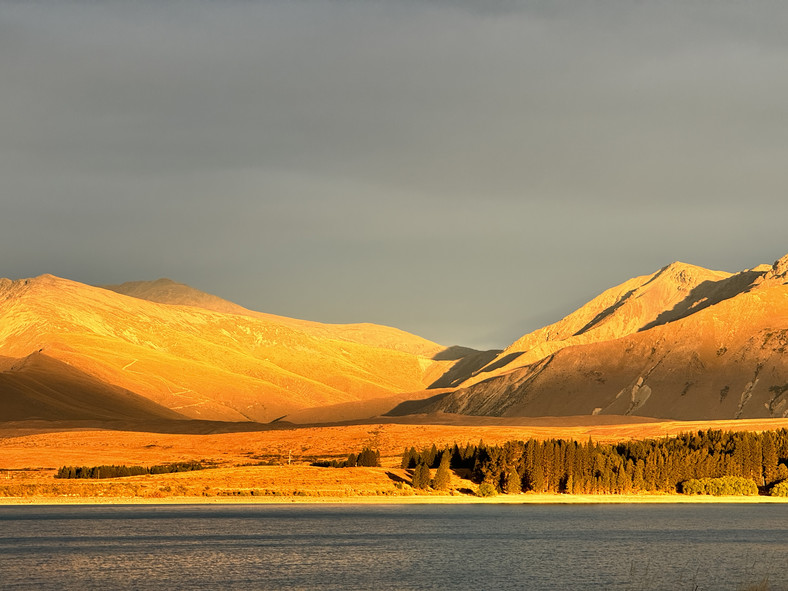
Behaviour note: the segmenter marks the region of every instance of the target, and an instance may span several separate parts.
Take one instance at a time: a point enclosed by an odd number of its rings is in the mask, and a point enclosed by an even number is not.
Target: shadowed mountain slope
[[[160,406],[143,397],[123,389],[103,383],[80,371],[40,353],[34,353],[25,358],[4,366],[0,372],[0,407],[3,421],[38,419],[49,420],[121,420],[184,419],[183,415]]]
[[[557,416],[591,414],[635,415],[679,419],[702,419],[788,417],[788,255],[770,267],[762,266],[733,276],[675,263],[650,276],[636,278],[608,291],[563,320],[519,339],[459,390],[421,402],[413,400],[394,412],[423,413],[439,412],[497,416]]]

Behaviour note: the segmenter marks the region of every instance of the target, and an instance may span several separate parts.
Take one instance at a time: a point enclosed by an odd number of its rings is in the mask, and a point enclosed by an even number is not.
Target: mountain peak
[[[696,278],[700,275],[706,275],[710,273],[709,269],[677,261],[675,261],[662,268],[654,275],[652,281],[661,278],[665,278],[670,279],[679,284],[686,284],[693,283]]]
[[[687,269],[688,268],[699,268],[693,265],[679,261],[674,261],[666,265],[659,270],[662,271],[670,271],[674,270],[678,271]]]
[[[34,280],[51,282],[52,281],[61,279],[56,276],[52,274],[48,273],[45,273],[33,278]]]
[[[240,306],[214,295],[206,293],[166,277],[162,277],[155,280],[133,281],[115,285],[103,285],[102,288],[125,295],[154,302],[172,305],[193,306],[224,313],[243,314],[248,311]]]
[[[48,273],[46,273],[34,277],[28,278],[20,279],[14,282],[23,285],[51,285],[65,281],[64,279]]]
[[[767,265],[762,265],[760,268],[764,274],[756,281],[757,285],[768,287],[775,285],[788,284],[788,255],[786,255],[775,261],[771,268]]]
[[[30,292],[32,290],[49,289],[57,285],[61,285],[68,282],[68,280],[49,274],[43,274],[38,276],[29,278],[22,278],[14,280],[6,278],[0,278],[0,292],[10,294],[14,293],[19,294]]]
[[[779,259],[773,264],[771,273],[774,278],[785,278],[788,274],[788,254]]]

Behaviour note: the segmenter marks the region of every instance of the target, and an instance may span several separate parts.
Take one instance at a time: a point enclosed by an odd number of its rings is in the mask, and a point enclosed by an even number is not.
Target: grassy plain
[[[475,485],[455,473],[452,483],[453,494],[417,494],[409,487],[410,475],[398,467],[403,448],[483,441],[493,444],[515,439],[558,438],[607,442],[668,436],[699,429],[762,430],[788,427],[788,419],[699,422],[646,422],[631,424],[591,424],[569,419],[533,419],[526,425],[457,424],[399,424],[387,423],[281,428],[229,433],[168,433],[87,428],[77,429],[51,424],[20,423],[0,425],[0,503],[63,502],[288,502],[293,501],[392,502],[491,502],[471,496]],[[96,480],[65,480],[53,478],[58,467],[65,465],[150,465],[198,460],[215,467],[202,471]],[[493,497],[492,502],[683,502],[690,499],[676,495],[539,495],[529,494]],[[309,466],[315,460],[342,458],[367,446],[381,450],[382,468],[333,469]],[[765,497],[735,499],[743,502],[764,501]],[[708,497],[692,497],[693,502],[711,502]]]

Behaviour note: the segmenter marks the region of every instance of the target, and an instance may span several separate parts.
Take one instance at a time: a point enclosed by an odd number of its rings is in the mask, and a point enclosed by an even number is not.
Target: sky
[[[369,322],[394,326],[444,344],[500,349],[527,332],[557,320],[607,288],[676,260],[731,272],[770,262],[788,253],[788,4],[780,0],[668,0],[434,1],[424,0],[146,1],[0,0],[0,277],[21,278],[48,273],[95,285],[168,277],[260,311],[330,323]]]

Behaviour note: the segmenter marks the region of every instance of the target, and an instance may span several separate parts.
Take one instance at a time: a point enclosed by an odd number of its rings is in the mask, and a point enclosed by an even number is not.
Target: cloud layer
[[[96,284],[170,276],[259,310],[329,322],[368,321],[394,325],[447,344],[503,346],[526,331],[553,320],[610,285],[678,260],[731,271],[772,260],[788,252],[783,236],[788,180],[788,9],[782,2],[680,1],[641,3],[608,0],[586,1],[469,3],[457,2],[323,2],[24,2],[4,4],[0,17],[0,243],[4,264],[0,275],[19,277],[48,272]]]

